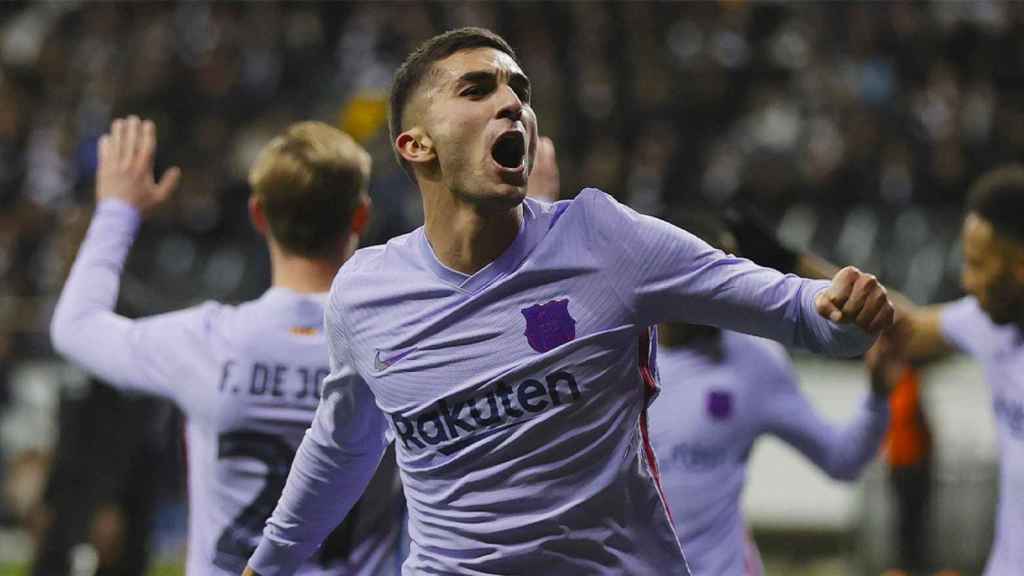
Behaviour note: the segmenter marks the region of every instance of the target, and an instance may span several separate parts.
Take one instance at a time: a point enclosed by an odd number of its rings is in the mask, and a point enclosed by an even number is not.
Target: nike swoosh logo
[[[378,349],[375,356],[374,367],[377,372],[383,371],[389,368],[416,350],[416,348],[412,348],[402,352],[390,358],[384,358],[381,350]]]

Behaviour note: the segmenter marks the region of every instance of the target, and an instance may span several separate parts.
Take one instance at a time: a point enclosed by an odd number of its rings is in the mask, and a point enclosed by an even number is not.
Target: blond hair
[[[353,213],[362,197],[367,193],[371,166],[370,155],[347,134],[322,122],[306,121],[291,125],[283,134],[274,138],[262,150],[249,172],[249,182],[253,195],[262,200],[271,235],[284,250],[295,255],[312,258],[330,257],[337,248],[339,237],[350,229]]]

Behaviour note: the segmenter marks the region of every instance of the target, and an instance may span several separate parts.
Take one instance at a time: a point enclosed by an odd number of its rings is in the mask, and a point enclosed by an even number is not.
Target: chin
[[[495,209],[504,210],[515,208],[521,204],[527,195],[527,190],[525,186],[519,186],[508,184],[501,184],[487,193],[482,195],[477,198],[478,202],[483,205],[493,206]]]
[[[501,209],[506,210],[512,209],[517,207],[523,203],[526,197],[526,188],[516,188],[493,199],[493,204]]]

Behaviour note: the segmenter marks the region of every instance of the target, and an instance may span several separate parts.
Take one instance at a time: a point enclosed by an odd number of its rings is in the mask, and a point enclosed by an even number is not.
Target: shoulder
[[[562,226],[579,230],[579,234],[594,243],[605,244],[609,248],[619,247],[624,243],[630,244],[629,237],[643,229],[652,219],[642,215],[605,192],[595,188],[584,188],[574,199],[560,202],[553,205],[554,209],[559,211],[559,221],[564,222]]]
[[[214,301],[207,301],[182,311],[190,317],[188,324],[209,339],[235,340],[231,336],[241,330],[240,325],[245,325],[249,319],[260,316],[258,308],[259,299],[235,304],[231,304]]]
[[[422,227],[412,232],[392,239],[385,244],[358,249],[353,255],[339,270],[332,282],[328,304],[328,315],[334,312],[355,306],[368,299],[374,299],[384,293],[395,290],[412,280],[412,276],[423,271],[418,254],[418,235],[422,235]]]
[[[560,219],[564,216],[570,218],[585,218],[589,219],[612,216],[618,211],[627,208],[610,195],[596,188],[584,188],[573,198],[550,203],[540,201],[530,198],[526,200],[532,210],[551,213],[555,219]]]
[[[585,188],[570,202],[569,208],[592,219],[621,217],[628,213],[633,211],[602,190],[595,188]]]
[[[334,282],[343,281],[350,276],[374,272],[381,269],[390,257],[394,256],[396,251],[400,252],[408,248],[410,244],[409,239],[411,233],[393,239],[385,244],[367,247],[357,250],[339,270]]]
[[[239,318],[238,307],[213,301],[207,301],[196,305],[175,311],[138,319],[132,324],[136,332],[134,341],[159,353],[164,359],[177,358],[191,358],[198,354],[202,355],[227,341],[231,340],[230,336],[235,330]]]
[[[795,377],[792,362],[788,353],[784,346],[774,341],[759,337],[731,331],[723,331],[723,337],[726,341],[727,353],[729,357],[741,363],[748,374],[747,380],[751,380],[755,386],[763,386],[769,383],[783,385],[794,381]]]
[[[239,311],[244,309],[248,303],[237,305],[228,304],[210,300],[184,309],[176,313],[181,319],[183,324],[205,332],[219,331],[224,325],[229,324],[238,316]]]
[[[958,349],[976,355],[987,355],[1002,347],[1007,342],[1015,340],[1012,327],[996,325],[974,297],[968,296],[942,306],[939,313],[940,328],[944,339]]]
[[[730,352],[740,353],[763,362],[769,362],[773,365],[779,365],[788,366],[790,363],[788,354],[784,346],[772,340],[743,333],[723,329],[723,335]]]
[[[339,289],[350,287],[355,283],[375,274],[407,269],[415,260],[416,244],[416,237],[422,234],[422,227],[412,232],[393,238],[385,244],[372,246],[359,249],[344,264],[339,270],[332,284],[332,294]]]
[[[940,318],[944,335],[955,335],[958,331],[966,327],[985,330],[994,330],[996,326],[982,309],[975,298],[971,296],[967,296],[947,304],[941,307]]]

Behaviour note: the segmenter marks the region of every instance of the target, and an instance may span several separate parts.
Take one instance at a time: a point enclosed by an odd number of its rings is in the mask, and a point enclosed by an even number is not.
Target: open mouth
[[[525,138],[522,132],[515,131],[510,131],[501,135],[496,141],[492,148],[492,157],[501,167],[512,170],[522,166],[525,156],[526,149]]]

